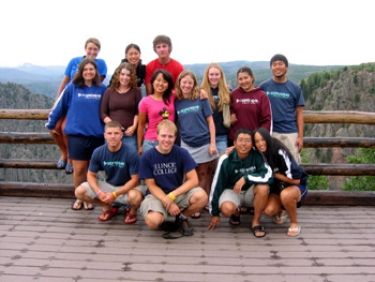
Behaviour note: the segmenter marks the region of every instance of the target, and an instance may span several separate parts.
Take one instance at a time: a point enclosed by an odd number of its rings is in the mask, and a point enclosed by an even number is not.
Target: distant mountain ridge
[[[12,68],[6,67],[0,67],[0,82],[5,83],[9,82],[21,84],[30,90],[34,94],[43,94],[53,98],[55,98],[65,70],[65,66],[39,66],[27,63],[20,66]],[[223,62],[219,62],[225,73],[229,87],[233,88],[237,87],[236,73],[240,67],[247,66],[253,70],[256,80],[257,85],[272,76],[269,63],[268,61],[254,61],[254,62],[242,60],[241,61]],[[344,66],[318,66],[289,64],[288,76],[290,80],[297,82],[313,73],[338,69]],[[201,82],[205,69],[209,63],[204,64],[185,64],[183,68],[191,70],[197,75],[199,82]],[[104,83],[108,83],[112,74],[108,73],[108,74]],[[110,70],[108,71],[112,72],[115,70]]]

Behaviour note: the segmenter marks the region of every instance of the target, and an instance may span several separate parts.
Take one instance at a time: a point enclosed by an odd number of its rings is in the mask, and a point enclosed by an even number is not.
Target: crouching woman
[[[272,138],[267,130],[263,128],[259,128],[253,132],[253,142],[258,150],[263,153],[274,172],[274,182],[270,186],[270,193],[268,201],[264,211],[267,216],[276,216],[273,222],[276,224],[283,224],[289,215],[290,221],[290,225],[286,235],[293,237],[300,235],[301,227],[298,223],[297,218],[297,210],[307,195],[308,190],[307,185],[308,176],[305,172],[296,162],[289,151],[279,140]]]

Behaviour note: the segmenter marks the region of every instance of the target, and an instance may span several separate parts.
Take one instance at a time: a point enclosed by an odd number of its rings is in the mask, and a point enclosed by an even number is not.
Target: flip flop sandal
[[[83,206],[83,202],[82,202],[77,199],[75,200],[74,200],[72,205],[71,208],[73,210],[78,211],[76,210],[81,210]],[[76,206],[77,206],[77,208],[73,207]]]
[[[68,174],[68,175],[73,173],[74,169],[72,164],[66,164],[65,169],[65,173]]]
[[[281,216],[277,215],[276,216],[274,220],[273,221],[274,224],[280,225],[284,223],[289,216],[287,212],[285,211],[284,210]]]
[[[108,210],[103,210],[102,214],[98,217],[98,220],[103,222],[108,221],[116,214],[118,209],[116,208],[111,208]]]
[[[257,238],[261,238],[265,236],[266,236],[265,228],[263,226],[259,225],[252,227],[252,229],[251,229],[253,233],[253,235]],[[257,235],[255,234],[259,232],[263,232],[265,233],[261,235]]]
[[[125,224],[133,224],[137,222],[137,214],[131,214],[130,210],[126,213],[126,217],[124,221]]]
[[[64,169],[66,167],[67,161],[68,160],[64,160],[60,158],[56,164],[57,169]]]
[[[240,218],[240,216],[232,215],[230,218],[229,223],[232,225],[239,225],[241,223]]]
[[[288,228],[287,236],[294,237],[296,237],[300,235],[301,230],[301,226],[299,225],[296,227],[292,228]],[[290,235],[289,233],[290,231]]]
[[[90,203],[83,202],[83,206],[85,210],[94,210],[94,206]]]

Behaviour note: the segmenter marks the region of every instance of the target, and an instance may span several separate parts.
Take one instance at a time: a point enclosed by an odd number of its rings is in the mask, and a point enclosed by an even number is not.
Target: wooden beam
[[[48,119],[48,115],[51,110],[49,109],[0,109],[0,119],[19,119],[40,120],[46,120]]]
[[[304,143],[304,148],[327,148],[331,147],[348,148],[375,148],[375,138],[359,137],[308,137],[304,137],[303,141]]]
[[[375,164],[323,164],[301,164],[301,167],[305,170],[307,174],[312,175],[330,175],[351,176],[361,176],[370,175],[375,176]]]
[[[0,160],[0,168],[9,168],[38,169],[57,169],[56,166],[56,162],[37,160],[30,160],[12,159],[8,159],[6,160]]]
[[[74,198],[74,191],[75,189],[73,184],[63,184],[55,183],[57,184],[43,183],[15,182],[0,182],[0,196],[11,196],[34,197],[38,197],[61,198]]]
[[[347,111],[304,111],[303,114],[305,123],[346,123],[367,124],[375,124],[375,112]]]
[[[52,137],[49,133],[27,133],[7,132],[0,132],[0,143],[7,144],[55,144],[55,143]]]
[[[306,110],[303,114],[305,123],[346,123],[369,124],[375,124],[375,112],[345,111],[314,111]],[[23,119],[42,120],[46,120],[51,109],[0,109],[0,119]]]
[[[309,191],[307,196],[302,205],[337,205],[358,206],[375,206],[375,192],[368,192],[360,191],[356,192],[342,191],[313,191]]]

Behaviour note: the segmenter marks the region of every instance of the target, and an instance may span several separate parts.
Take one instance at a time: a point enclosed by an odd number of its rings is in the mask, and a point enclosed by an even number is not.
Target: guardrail
[[[36,196],[57,197],[73,197],[74,188],[72,184],[66,184],[15,182],[0,182],[0,195]],[[351,111],[304,111],[304,119],[305,123],[345,123],[368,124],[375,124],[375,113]],[[375,205],[375,193],[367,192],[312,191],[310,191],[306,202],[312,204],[342,204],[344,195],[352,200],[345,200],[348,205]],[[330,175],[353,176],[375,175],[375,164],[300,164],[309,175]],[[304,148],[331,148],[335,147],[344,148],[375,148],[375,138],[351,137],[304,137]],[[0,144],[54,144],[52,137],[47,133],[38,133],[0,132]],[[48,116],[49,110],[0,109],[0,119],[46,120]],[[56,169],[54,162],[42,160],[28,160],[0,159],[0,168],[4,168],[51,169]]]

